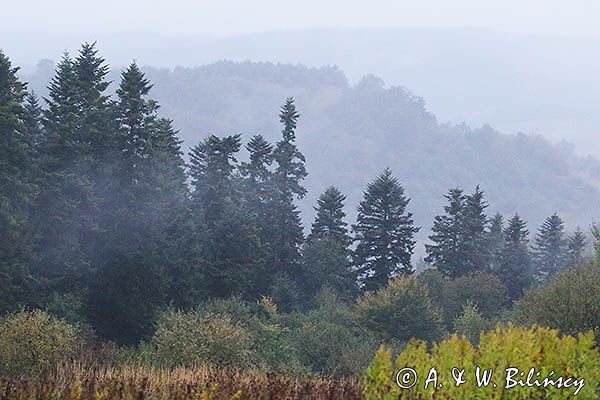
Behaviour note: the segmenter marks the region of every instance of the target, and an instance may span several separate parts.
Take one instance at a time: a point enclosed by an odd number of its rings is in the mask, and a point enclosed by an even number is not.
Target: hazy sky
[[[141,0],[21,0],[17,1],[3,1],[0,33],[42,31],[54,34],[99,34],[129,32],[156,32],[174,34],[180,33],[217,36],[223,36],[272,30],[318,27],[429,26],[468,26],[485,27],[508,31],[553,34],[570,34],[592,36],[600,36],[600,0],[429,0],[372,0],[368,1],[336,0],[303,0],[299,1],[279,0],[177,0],[163,1]]]

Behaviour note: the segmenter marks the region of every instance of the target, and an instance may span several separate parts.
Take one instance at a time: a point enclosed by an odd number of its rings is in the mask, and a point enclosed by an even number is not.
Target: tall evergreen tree
[[[566,246],[566,266],[571,267],[575,266],[581,263],[584,259],[584,254],[587,243],[587,240],[585,235],[581,229],[578,227],[572,234],[567,237]]]
[[[316,215],[315,220],[312,225],[311,231],[308,237],[308,241],[328,238],[337,241],[340,245],[348,247],[351,242],[351,239],[348,233],[347,224],[344,220],[346,214],[343,209],[346,197],[338,188],[331,186],[326,189],[321,195],[317,201],[317,207],[315,207]]]
[[[426,244],[426,248],[427,256],[424,260],[430,263],[442,273],[447,276],[457,277],[465,273],[463,266],[463,253],[462,249],[463,235],[463,220],[465,204],[465,196],[463,190],[457,188],[449,190],[445,197],[448,201],[448,205],[444,207],[445,214],[436,216],[434,222],[432,229],[432,233],[429,238],[433,244]]]
[[[505,241],[504,232],[504,218],[500,213],[496,213],[490,220],[489,231],[488,229],[487,236],[488,247],[490,258],[490,269],[494,272],[498,271],[501,259],[501,251],[504,246]]]
[[[201,263],[203,267],[203,279],[208,296],[225,297],[236,295],[251,297],[265,293],[255,293],[264,272],[264,250],[255,216],[248,208],[241,197],[242,187],[239,177],[235,173],[237,169],[236,155],[240,147],[240,135],[234,135],[221,138],[212,135],[192,149],[190,169],[194,187],[192,207],[195,213],[197,241],[202,243]]]
[[[565,264],[565,244],[563,221],[556,213],[546,219],[540,228],[535,239],[535,249],[534,247],[536,267],[540,278],[544,279],[555,274],[563,268]]]
[[[349,299],[353,297],[357,291],[355,272],[351,269],[350,248],[351,240],[345,220],[346,214],[343,209],[346,196],[342,194],[340,190],[332,186],[324,191],[317,201],[316,217],[306,243],[303,249],[302,283],[304,295],[311,298],[323,287],[328,287],[333,289],[343,297]]]
[[[0,51],[0,313],[13,310],[26,302],[24,296],[27,289],[28,274],[26,268],[29,259],[31,231],[29,216],[29,208],[37,189],[31,185],[31,168],[32,160],[27,130],[24,120],[26,112],[23,106],[23,100],[26,94],[25,86],[17,77],[18,68],[13,67],[9,58]]]
[[[434,243],[426,245],[427,256],[425,260],[433,264],[439,271],[448,276],[456,277],[477,271],[488,269],[491,261],[490,246],[487,228],[487,219],[485,212],[487,205],[484,200],[484,193],[477,187],[472,195],[467,195],[459,188],[451,189],[445,196],[449,203],[444,209],[445,215],[436,216],[432,230],[432,235],[428,238]]]
[[[39,99],[35,92],[32,92],[27,94],[24,105],[24,122],[25,128],[28,133],[30,147],[34,152],[40,144],[43,138],[43,128],[42,123],[43,115],[43,111],[39,103]]]
[[[250,160],[241,164],[240,170],[243,176],[248,179],[254,187],[256,189],[260,188],[262,184],[268,182],[271,177],[272,173],[269,168],[273,161],[273,146],[261,135],[255,135],[250,140],[245,147],[248,151]]]
[[[283,125],[281,140],[277,142],[273,155],[276,165],[273,181],[273,193],[271,203],[272,220],[270,221],[272,242],[270,243],[273,253],[269,263],[274,273],[293,274],[298,266],[300,259],[300,247],[304,240],[299,210],[294,203],[295,198],[299,199],[305,197],[306,191],[301,182],[307,175],[304,156],[296,146],[296,129],[299,116],[292,98],[287,98],[280,111],[280,121]]]
[[[466,196],[464,207],[463,234],[464,240],[463,245],[464,247],[463,252],[464,256],[463,263],[463,269],[470,271],[483,270],[489,268],[490,256],[490,252],[489,243],[486,230],[488,220],[485,214],[485,210],[488,206],[484,199],[484,192],[477,186],[472,194]]]
[[[408,204],[410,200],[405,196],[403,188],[388,167],[375,180],[369,183],[358,208],[357,224],[353,226],[357,243],[354,262],[364,289],[370,291],[376,290],[386,285],[390,278],[400,274],[406,275],[412,273],[411,258],[415,245],[414,234],[418,232],[419,228],[415,227],[412,214],[406,210]]]
[[[40,195],[36,204],[34,218],[40,232],[36,250],[38,258],[36,270],[46,293],[55,293],[51,298],[41,299],[50,308],[60,309],[81,303],[86,287],[84,280],[92,278],[90,272],[97,261],[100,230],[99,221],[102,214],[101,199],[107,180],[105,169],[111,162],[102,162],[102,158],[114,132],[109,126],[114,123],[109,102],[103,93],[108,85],[105,81],[107,69],[104,65],[104,60],[96,56],[95,49],[90,45],[84,45],[75,61],[66,54],[58,65],[56,74],[49,86],[48,106],[44,113],[44,132],[38,150]]]
[[[271,169],[274,160],[273,147],[262,135],[254,135],[245,146],[249,154],[249,161],[240,163],[239,172],[243,179],[244,192],[243,199],[245,206],[250,214],[254,217],[265,259],[263,270],[257,270],[253,282],[255,294],[267,294],[272,284],[273,272],[272,262],[275,258],[275,254],[271,246],[275,239],[272,223],[272,212],[271,208],[274,203],[274,175]],[[271,260],[271,268],[268,272],[269,264],[266,260]]]
[[[104,336],[121,342],[132,343],[151,331],[156,310],[172,300],[169,296],[171,278],[174,273],[175,263],[180,261],[171,250],[178,238],[171,235],[183,212],[186,198],[185,172],[180,143],[170,121],[157,116],[158,105],[147,97],[152,86],[134,62],[121,74],[121,81],[117,91],[118,100],[115,111],[118,131],[114,138],[119,150],[114,154],[115,163],[109,171],[111,184],[105,192],[104,200],[112,206],[105,217],[106,225],[102,228],[106,235],[104,243],[102,268],[97,272],[89,301],[91,314],[96,327]]]
[[[511,301],[522,296],[524,289],[528,287],[533,283],[534,277],[532,269],[531,258],[528,248],[528,231],[526,228],[526,222],[520,218],[516,213],[509,221],[504,233],[505,238],[504,245],[500,252],[500,258],[498,267],[496,274],[500,277],[507,287],[507,293]]]

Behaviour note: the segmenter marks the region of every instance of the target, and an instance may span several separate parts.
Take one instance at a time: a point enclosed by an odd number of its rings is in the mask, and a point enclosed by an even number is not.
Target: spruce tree
[[[425,261],[429,262],[443,274],[447,276],[456,277],[465,273],[463,267],[464,257],[462,245],[463,240],[463,223],[465,203],[465,196],[463,190],[458,188],[448,190],[450,191],[444,196],[448,201],[448,205],[444,207],[445,214],[436,216],[434,222],[432,229],[432,234],[428,237],[432,243],[425,246],[427,254]]]
[[[364,289],[370,291],[376,290],[386,285],[389,279],[398,275],[407,275],[412,273],[411,258],[415,245],[414,234],[418,232],[419,228],[415,227],[411,213],[406,210],[408,204],[410,200],[405,196],[403,188],[388,167],[375,180],[369,183],[358,208],[357,222],[353,227],[357,244],[354,256],[354,263]]]
[[[424,260],[430,263],[446,276],[456,277],[477,271],[488,269],[491,262],[490,245],[487,228],[487,219],[485,212],[487,205],[484,200],[484,192],[477,186],[473,194],[467,195],[459,188],[451,189],[445,196],[449,204],[444,207],[445,215],[435,216],[432,234],[429,238],[433,244],[426,244],[427,256]]]
[[[351,240],[345,220],[346,214],[343,209],[346,196],[338,189],[332,186],[326,189],[317,200],[316,217],[306,243],[303,249],[302,278],[303,294],[310,299],[324,286],[333,289],[343,297],[349,299],[353,297],[357,289],[355,272],[351,269],[350,248]]]
[[[573,233],[567,237],[566,246],[566,266],[571,267],[575,266],[581,263],[584,259],[584,254],[587,243],[586,237],[582,230],[578,226]]]
[[[43,138],[43,128],[42,123],[43,115],[43,111],[39,103],[39,99],[35,92],[32,92],[27,94],[24,105],[24,123],[29,139],[29,146],[34,152],[40,145]]]
[[[207,296],[224,297],[235,295],[250,298],[266,293],[257,293],[264,275],[264,251],[255,215],[250,212],[241,195],[242,187],[237,171],[237,161],[236,154],[241,146],[240,135],[232,135],[221,138],[211,135],[191,150],[190,174],[193,180],[192,207],[197,227],[195,233],[202,250],[199,262],[203,265],[202,277]]]
[[[272,215],[271,223],[271,241],[270,245],[273,252],[269,261],[269,267],[275,275],[279,273],[293,275],[298,267],[300,259],[300,247],[304,240],[304,236],[300,216],[300,212],[294,202],[295,198],[300,199],[305,196],[306,191],[301,182],[307,175],[305,167],[305,158],[296,145],[296,129],[299,116],[292,98],[287,98],[280,111],[280,121],[283,125],[281,140],[277,142],[273,155],[276,166],[273,178],[273,190],[270,207]]]
[[[480,271],[489,268],[490,254],[489,242],[487,236],[487,218],[485,214],[485,210],[488,206],[484,199],[484,192],[477,186],[473,194],[466,196],[464,206],[463,229],[462,233],[464,238],[463,247],[463,269],[466,271]]]
[[[25,295],[28,289],[28,274],[26,266],[30,260],[30,250],[32,228],[29,217],[29,208],[37,190],[31,183],[31,165],[33,161],[29,144],[28,134],[24,119],[26,112],[23,106],[23,101],[26,94],[26,87],[17,77],[18,68],[13,67],[9,58],[0,51],[0,314],[16,309],[26,303]]]
[[[269,168],[273,161],[273,146],[261,135],[254,135],[245,146],[249,154],[249,162],[244,162],[240,167],[241,175],[248,179],[255,189],[259,189],[263,185],[270,180],[272,174]]]
[[[566,244],[564,236],[563,220],[555,213],[546,219],[540,228],[535,239],[535,246],[534,250],[536,266],[540,279],[544,279],[555,274],[563,268],[565,264]]]
[[[508,295],[510,300],[514,300],[519,298],[523,295],[523,290],[530,286],[534,280],[531,259],[528,248],[528,231],[526,228],[526,222],[520,218],[516,213],[508,222],[507,226],[504,231],[504,245],[500,252],[498,268],[496,273],[506,285]]]
[[[36,267],[44,292],[53,294],[42,301],[49,308],[61,313],[64,308],[78,307],[86,291],[86,280],[91,279],[91,272],[101,257],[97,251],[100,241],[103,192],[109,180],[105,172],[112,162],[102,158],[107,153],[106,148],[112,141],[114,117],[110,112],[111,106],[103,93],[107,88],[104,60],[96,56],[93,46],[84,45],[75,61],[66,52],[57,67],[56,74],[49,86],[49,97],[46,101],[48,106],[44,113],[44,129],[38,152],[40,194],[36,203],[34,221],[40,232],[36,248],[38,261]]]
[[[152,86],[134,62],[122,74],[117,93],[118,100],[115,110],[118,131],[113,139],[118,144],[118,150],[114,156],[115,163],[110,170],[110,184],[103,199],[112,206],[106,210],[102,266],[95,275],[93,290],[89,299],[90,312],[97,329],[103,336],[124,343],[134,343],[150,331],[158,309],[173,300],[169,295],[175,269],[180,268],[181,259],[173,249],[178,237],[173,235],[184,211],[186,196],[185,172],[180,143],[170,121],[157,116],[158,105],[147,97]]]
[[[322,239],[331,239],[336,241],[343,246],[349,246],[351,239],[348,233],[347,224],[344,220],[346,214],[343,209],[346,197],[338,188],[331,186],[326,189],[321,195],[317,201],[317,207],[315,207],[316,215],[315,220],[312,225],[310,233],[308,237],[308,241]]]
[[[500,213],[496,213],[490,220],[489,229],[486,236],[487,238],[488,248],[490,259],[490,268],[492,272],[496,272],[499,267],[501,259],[501,251],[504,246],[504,221],[503,217]]]
[[[273,147],[262,135],[254,135],[245,147],[249,154],[249,161],[240,163],[239,171],[243,181],[243,202],[248,211],[254,218],[262,246],[265,261],[263,270],[255,269],[256,273],[253,280],[253,291],[257,294],[267,294],[272,283],[274,269],[273,264],[275,257],[271,244],[275,242],[275,233],[273,229],[273,222],[272,207],[274,203],[274,175],[271,169],[274,160]]]

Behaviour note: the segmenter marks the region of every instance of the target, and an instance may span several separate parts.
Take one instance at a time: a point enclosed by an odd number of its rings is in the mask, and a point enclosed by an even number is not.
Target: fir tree
[[[526,222],[521,219],[517,213],[509,221],[504,233],[504,245],[500,252],[498,268],[496,273],[506,285],[508,297],[512,300],[520,298],[523,294],[523,290],[531,285],[534,279],[531,262],[531,258],[528,248],[528,236],[529,232],[526,228]]]
[[[271,240],[270,245],[273,252],[269,261],[269,266],[273,273],[293,274],[297,268],[300,260],[300,247],[304,240],[304,236],[299,211],[294,202],[294,198],[303,198],[307,190],[300,184],[307,175],[304,156],[298,149],[295,143],[296,137],[295,132],[299,116],[292,98],[287,98],[280,111],[280,121],[283,125],[281,140],[277,142],[273,155],[276,165],[273,181],[273,191],[270,205],[272,218],[270,222],[271,228],[270,236]]]
[[[250,156],[250,162],[242,163],[240,170],[243,176],[249,179],[254,188],[258,188],[265,183],[268,182],[272,174],[269,168],[273,161],[273,146],[261,135],[255,135],[250,140],[246,146],[246,148]]]
[[[295,196],[300,199],[304,197],[306,193],[306,189],[301,185],[301,181],[307,176],[305,165],[305,157],[298,149],[295,143],[296,139],[296,135],[297,121],[300,116],[296,109],[293,98],[287,98],[280,111],[280,121],[283,125],[282,134],[282,139],[278,142],[274,151],[274,158],[277,164],[276,173],[277,182],[279,189],[283,195],[291,197]]]
[[[536,267],[540,278],[544,279],[555,274],[563,268],[565,263],[565,245],[563,221],[556,213],[546,219],[540,228],[535,239],[535,249],[534,247]]]
[[[484,192],[477,186],[475,190],[471,195],[467,195],[465,199],[463,223],[463,259],[462,268],[466,271],[470,272],[487,269],[489,265],[490,257],[490,252],[486,229],[487,227],[487,218],[485,214],[485,210],[488,206],[484,199]]]
[[[205,221],[210,224],[218,220],[221,210],[227,199],[232,200],[234,196],[234,173],[237,161],[236,155],[239,151],[241,144],[241,134],[220,138],[214,135],[210,136],[193,148],[190,153],[190,173],[194,190],[193,197],[203,208],[203,213]]]
[[[264,251],[255,215],[248,208],[241,197],[242,187],[239,178],[235,174],[237,167],[236,155],[240,147],[240,135],[234,135],[221,138],[212,135],[191,150],[190,174],[193,179],[193,211],[195,215],[197,240],[201,244],[202,250],[203,279],[208,296],[225,297],[236,295],[251,297],[265,293],[256,293],[264,274]]]
[[[336,241],[343,246],[349,246],[351,239],[348,233],[347,224],[344,220],[346,214],[343,209],[346,197],[338,188],[331,186],[323,192],[317,201],[317,207],[315,207],[316,215],[315,220],[312,225],[311,231],[308,237],[308,241],[328,238]]]
[[[386,285],[389,279],[398,275],[407,275],[412,273],[411,258],[415,245],[414,234],[420,229],[414,226],[411,212],[405,211],[410,200],[404,195],[404,190],[392,173],[390,169],[386,169],[373,181],[369,183],[358,208],[357,223],[353,227],[357,244],[354,262],[364,289],[370,291],[376,290]]]
[[[23,100],[26,94],[25,86],[17,77],[18,68],[13,67],[9,59],[0,50],[0,243],[0,314],[14,309],[25,304],[24,295],[27,289],[28,277],[26,266],[29,260],[31,229],[29,217],[29,208],[37,189],[30,184],[32,157],[24,119],[26,112],[23,106]]]
[[[571,267],[575,266],[581,263],[584,259],[584,254],[587,243],[587,240],[585,235],[581,229],[578,227],[572,234],[567,237],[566,246],[566,266]]]
[[[501,252],[504,246],[504,220],[502,214],[496,213],[490,220],[489,229],[486,236],[487,238],[490,260],[490,267],[491,271],[496,272],[499,267],[501,259]]]
[[[350,250],[351,239],[347,228],[347,224],[344,220],[346,214],[343,209],[346,197],[337,188],[332,186],[326,189],[317,200],[316,217],[306,243],[303,249],[302,283],[304,288],[303,294],[311,299],[323,287],[332,288],[344,298],[349,299],[354,296],[357,288],[355,274],[351,267]]]
[[[426,247],[427,256],[424,260],[430,263],[446,276],[456,277],[461,275],[465,272],[462,267],[464,259],[462,250],[463,234],[463,219],[465,203],[465,196],[461,188],[449,189],[449,193],[444,196],[448,201],[448,205],[444,207],[445,215],[439,215],[435,217],[431,235],[429,238],[433,244],[427,244]]]
[[[24,105],[24,125],[27,132],[27,136],[29,137],[29,145],[33,152],[39,147],[43,138],[43,128],[42,123],[43,115],[43,111],[39,103],[39,99],[35,93],[35,91],[27,94]]]
[[[428,238],[434,243],[426,245],[427,256],[424,260],[430,263],[446,276],[456,277],[477,271],[488,269],[490,262],[490,246],[487,229],[487,218],[484,212],[487,205],[483,199],[484,194],[477,186],[475,192],[467,196],[460,188],[451,189],[445,196],[449,203],[444,209],[445,215],[436,216],[432,230],[432,235]]]
[[[84,45],[75,61],[65,54],[57,67],[56,74],[49,87],[48,106],[44,113],[44,130],[38,151],[40,195],[36,204],[35,223],[40,229],[39,240],[36,247],[38,276],[46,292],[55,292],[59,297],[51,296],[54,300],[64,295],[81,299],[85,294],[86,286],[83,281],[90,278],[90,272],[100,257],[97,251],[100,239],[100,219],[102,215],[102,198],[108,182],[106,170],[113,163],[103,158],[114,134],[114,121],[108,101],[102,93],[106,89],[104,60],[95,56],[95,51],[92,46]],[[49,304],[48,307],[64,308],[64,304]],[[43,303],[56,301],[47,298]],[[68,303],[80,302],[76,300]]]
[[[173,300],[169,295],[176,268],[183,268],[181,259],[173,249],[178,243],[176,224],[181,223],[186,197],[185,173],[180,143],[170,121],[157,116],[158,105],[147,97],[152,86],[134,62],[122,73],[117,95],[116,115],[119,129],[115,139],[119,147],[115,164],[110,170],[111,185],[104,199],[112,206],[107,210],[102,267],[95,276],[93,288],[89,301],[92,315],[96,328],[106,337],[125,343],[134,343],[151,330],[156,310]]]

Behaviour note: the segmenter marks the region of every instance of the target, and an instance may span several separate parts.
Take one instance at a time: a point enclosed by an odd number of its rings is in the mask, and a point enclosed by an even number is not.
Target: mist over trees
[[[332,136],[324,135],[307,147],[303,123],[314,128],[314,106],[305,113],[293,97],[282,97],[272,111],[276,132],[265,127],[262,134],[235,133],[203,135],[189,150],[187,158],[173,120],[166,118],[154,96],[153,82],[135,62],[123,69],[111,92],[109,66],[93,44],[84,44],[74,56],[63,54],[42,101],[25,85],[7,56],[0,52],[0,230],[0,345],[0,351],[13,354],[30,341],[41,355],[49,347],[20,325],[34,324],[63,342],[66,355],[98,343],[112,342],[127,362],[171,367],[199,363],[230,367],[239,359],[243,367],[298,373],[354,374],[362,370],[380,342],[398,349],[413,337],[435,342],[451,331],[475,336],[479,330],[515,316],[529,321],[552,293],[578,294],[564,288],[565,277],[587,270],[581,266],[590,258],[587,246],[592,243],[582,229],[566,230],[562,214],[552,210],[541,224],[530,223],[521,213],[502,216],[483,185],[451,186],[436,193],[429,230],[418,222],[413,210],[427,207],[425,199],[413,195],[404,182],[427,185],[430,181],[416,179],[410,172],[425,174],[426,170],[383,168],[367,178],[355,202],[337,182],[345,170],[314,168],[305,153],[338,143],[349,165],[360,164],[361,153],[349,153],[330,123]],[[470,143],[486,132],[456,132],[457,127],[438,125],[420,101],[399,88],[386,89],[371,77],[354,89],[366,98],[338,116],[354,117],[352,124],[342,124],[351,134],[356,123],[368,133],[349,143],[372,144],[370,158],[393,159],[402,165],[426,150],[441,151],[434,141]],[[404,145],[387,154],[377,150],[378,143],[390,144],[379,124],[394,120],[396,114],[377,103],[381,96],[404,100],[402,107],[390,99],[391,105],[405,111],[399,133],[414,127],[433,137],[397,136],[392,143]],[[523,136],[520,143],[532,152],[544,149],[555,153],[511,160],[530,169],[552,155],[567,163],[567,156],[546,143]],[[313,196],[313,217],[302,218],[299,204],[308,204],[310,168],[329,184]],[[479,145],[489,153],[501,143],[517,153],[519,140],[489,131],[498,141]],[[449,171],[478,172],[461,164],[448,164],[437,173],[427,172],[435,183]],[[417,253],[418,234],[428,235],[423,261]],[[500,179],[493,185],[498,191],[517,183]],[[364,111],[373,123],[371,131],[357,114]],[[484,160],[463,150],[463,155],[485,167]],[[51,348],[44,360],[65,359]],[[505,163],[496,174],[516,168]],[[527,191],[541,197],[546,188]],[[596,248],[600,239],[597,227],[593,231]],[[291,67],[310,76],[314,71]],[[32,367],[40,367],[36,361],[23,360]],[[373,167],[364,164],[361,177]],[[553,196],[552,203],[570,198]],[[561,327],[567,320],[551,321]],[[424,165],[432,167],[423,152]]]
[[[568,230],[589,225],[589,214],[600,214],[600,204],[592,199],[600,193],[596,177],[600,172],[600,165],[596,160],[577,158],[569,148],[553,145],[538,136],[501,134],[489,126],[477,128],[441,123],[427,109],[423,99],[400,87],[388,87],[378,77],[368,76],[352,86],[337,67],[308,68],[298,65],[220,62],[202,67],[166,69],[143,68],[149,80],[153,82],[153,97],[160,100],[160,115],[172,118],[184,141],[183,148],[191,148],[208,135],[226,136],[234,132],[243,132],[245,139],[258,134],[271,143],[277,142],[279,129],[276,110],[283,99],[293,93],[297,107],[302,111],[301,130],[297,142],[307,160],[306,198],[298,204],[306,221],[311,221],[317,196],[334,182],[345,194],[350,205],[361,201],[362,191],[371,178],[389,166],[393,170],[412,199],[411,210],[417,225],[425,227],[416,235],[419,241],[425,241],[436,210],[442,206],[444,199],[439,195],[454,187],[472,188],[479,184],[484,189],[492,211],[510,215],[518,212],[536,227],[556,211],[566,220]],[[41,83],[33,89],[44,95],[45,80],[38,76],[26,76],[28,80]],[[356,210],[351,206],[347,211],[351,219],[355,218]],[[119,78],[113,74],[110,79],[117,82]],[[416,248],[422,254],[422,244]]]

